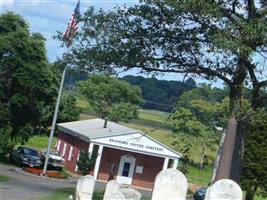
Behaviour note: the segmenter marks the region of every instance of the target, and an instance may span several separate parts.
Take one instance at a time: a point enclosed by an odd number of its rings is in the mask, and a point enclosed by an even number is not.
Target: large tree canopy
[[[3,129],[9,130],[10,134],[9,136],[10,140],[21,142],[27,140],[37,126],[38,120],[40,116],[40,106],[49,104],[56,93],[56,76],[53,74],[47,61],[44,39],[40,34],[30,34],[28,26],[24,20],[21,17],[8,12],[0,17],[0,95],[0,105],[5,109],[1,109],[0,128]]]
[[[64,57],[68,62],[82,70],[103,69],[109,70],[138,68],[147,72],[167,72],[186,73],[203,77],[210,80],[215,79],[222,79],[230,88],[231,111],[235,114],[240,108],[242,86],[246,78],[250,78],[253,88],[254,101],[258,98],[260,89],[265,86],[267,81],[263,80],[259,73],[263,68],[255,61],[255,57],[266,56],[267,42],[267,22],[266,18],[267,8],[261,3],[255,4],[254,0],[235,0],[231,1],[221,0],[206,0],[198,1],[194,0],[182,1],[151,1],[145,0],[132,8],[118,8],[113,11],[106,12],[102,11],[95,12],[93,8],[89,8],[83,17],[84,24],[80,33],[79,42],[74,46],[71,54]]]
[[[0,141],[0,154],[4,154],[9,150],[17,143],[22,143],[28,140],[34,134],[47,129],[51,124],[55,100],[59,83],[60,73],[56,65],[50,65],[47,60],[45,46],[45,39],[38,33],[30,34],[28,24],[19,16],[12,13],[8,13],[0,16]],[[78,115],[74,107],[75,100],[69,94],[63,98],[61,109],[62,112],[60,116],[60,120],[77,119]]]
[[[113,77],[106,75],[91,75],[87,80],[79,82],[78,86],[80,91],[82,95],[84,95],[92,107],[95,112],[102,118],[108,117],[112,121],[127,121],[137,117],[137,112],[138,106],[143,102],[142,98],[141,89],[137,86],[133,86],[126,82],[127,81],[117,79]]]

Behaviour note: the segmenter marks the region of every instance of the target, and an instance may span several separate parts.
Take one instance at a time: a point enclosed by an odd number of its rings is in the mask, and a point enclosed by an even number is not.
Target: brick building
[[[78,121],[58,124],[58,139],[56,149],[61,152],[65,159],[67,168],[74,172],[78,172],[77,162],[80,150],[87,151],[90,157],[94,152],[97,156],[93,172],[91,172],[97,180],[102,180],[107,181],[110,175],[114,173],[114,179],[121,183],[133,185],[148,188],[152,188],[155,177],[162,169],[171,168],[176,168],[181,154],[178,153],[138,130],[130,128],[111,122],[100,119],[93,119],[89,120]]]

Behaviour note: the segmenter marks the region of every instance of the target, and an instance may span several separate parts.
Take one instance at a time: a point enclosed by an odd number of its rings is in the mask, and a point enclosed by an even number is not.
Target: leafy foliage
[[[1,131],[0,153],[3,155],[11,149],[18,143],[24,143],[32,136],[47,130],[51,124],[53,111],[59,83],[60,71],[55,65],[50,65],[47,60],[45,46],[45,40],[40,33],[30,33],[27,23],[19,16],[12,13],[7,13],[0,16],[0,133]],[[74,111],[75,104],[74,99],[69,96],[62,99],[63,103],[61,107],[64,111],[60,116],[62,120],[77,119],[78,115]]]
[[[85,96],[92,107],[97,114],[102,118],[108,117],[112,121],[126,121],[137,117],[137,113],[138,105],[142,103],[142,97],[140,88],[136,86],[132,86],[125,81],[119,80],[113,77],[106,75],[91,75],[88,79],[79,83],[79,89],[81,94]]]
[[[175,105],[178,97],[182,95],[183,93],[184,92],[196,87],[196,83],[193,79],[189,78],[184,82],[178,81],[174,81],[158,80],[155,78],[146,78],[139,76],[131,76],[129,75],[122,78],[122,79],[130,83],[130,84],[139,86],[141,88],[143,97],[145,99],[145,103],[140,107],[147,109],[154,109],[169,112],[173,109],[171,105]]]
[[[121,7],[109,12],[95,11],[92,7],[87,10],[82,18],[84,23],[76,44],[70,54],[64,56],[64,61],[82,70],[105,70],[116,73],[118,68],[125,70],[138,67],[142,72],[157,73],[165,72],[184,73],[194,76],[200,76],[209,80],[220,79],[228,85],[230,90],[230,103],[231,115],[235,115],[241,107],[242,87],[246,80],[253,86],[252,99],[259,97],[261,89],[266,86],[267,82],[263,76],[255,72],[262,71],[261,64],[254,59],[255,53],[266,58],[266,34],[267,30],[266,13],[266,8],[263,3],[256,4],[254,0],[247,1],[243,0],[231,1],[222,0],[218,1],[203,0],[199,1],[194,0],[182,1],[155,1],[143,0],[138,5],[129,8]],[[255,100],[252,105],[256,106],[258,104]]]
[[[94,153],[90,159],[88,153],[89,152],[84,151],[80,151],[80,154],[79,159],[77,163],[79,171],[84,175],[88,175],[89,171],[93,169],[96,159],[96,155]]]
[[[267,125],[266,127],[267,121],[267,115],[266,111],[258,111],[256,115],[252,118],[251,128],[246,138],[245,148],[245,152],[243,164],[243,169],[242,176],[241,180],[242,186],[246,191],[246,195],[248,200],[252,200],[257,192],[259,191],[259,195],[264,196],[262,197],[267,197]]]
[[[2,137],[7,137],[6,142],[6,146],[1,146],[0,149],[5,151],[13,146],[15,142],[25,142],[29,137],[33,135],[35,129],[37,128],[41,113],[40,112],[40,105],[47,105],[52,101],[56,91],[54,89],[56,77],[52,72],[47,62],[44,39],[39,33],[31,34],[29,33],[28,26],[24,20],[19,16],[12,13],[8,13],[0,16],[0,99],[0,107],[2,108],[0,114],[0,128],[3,133]]]

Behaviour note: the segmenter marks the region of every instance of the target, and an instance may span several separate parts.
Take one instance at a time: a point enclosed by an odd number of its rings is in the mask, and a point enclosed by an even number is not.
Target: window
[[[68,160],[71,161],[73,150],[73,146],[70,146],[69,157],[68,155]]]
[[[66,151],[67,144],[65,142],[64,144],[62,156],[64,156]]]
[[[128,162],[124,162],[123,171],[122,172],[122,176],[128,177],[129,175],[130,165],[132,165]]]
[[[59,151],[60,150],[61,140],[58,140],[57,147],[57,151]]]

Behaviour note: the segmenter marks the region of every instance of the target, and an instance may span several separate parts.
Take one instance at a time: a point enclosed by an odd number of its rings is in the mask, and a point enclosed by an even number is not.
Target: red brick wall
[[[135,167],[139,164],[139,166],[143,166],[143,173],[141,174],[135,173],[135,168],[134,169],[132,184],[133,185],[148,188],[153,188],[153,186],[154,180],[157,174],[161,171],[163,167],[164,159],[159,157],[145,155],[131,152],[104,147],[101,160],[100,165],[98,176],[98,179],[103,180],[108,180],[108,176],[112,163],[114,163],[116,167],[115,172],[115,180],[117,175],[119,167],[120,160],[122,156],[129,153],[130,154],[136,159]]]
[[[75,170],[77,159],[78,155],[80,150],[83,150],[88,151],[88,146],[90,145],[86,142],[78,138],[67,134],[62,132],[58,133],[58,140],[61,140],[59,152],[63,153],[64,143],[67,143],[66,150],[64,157],[65,161],[65,165],[67,168],[69,170],[74,172]],[[71,145],[72,146],[73,146],[72,156],[70,162],[68,159]]]

